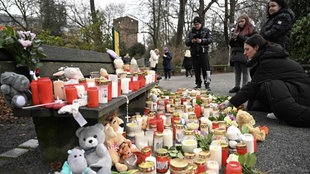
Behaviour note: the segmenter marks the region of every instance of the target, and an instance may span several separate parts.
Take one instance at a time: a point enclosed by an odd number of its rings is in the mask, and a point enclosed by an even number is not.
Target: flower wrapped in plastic
[[[42,47],[41,46],[41,40],[37,39],[36,38],[36,34],[33,33],[29,31],[17,31],[17,32],[11,27],[6,25],[5,29],[1,30],[0,33],[0,48],[4,48],[9,54],[11,56],[15,59],[17,68],[18,67],[25,66],[29,68],[30,70],[34,70],[39,67],[43,65],[40,62],[40,60],[46,57],[46,56]]]

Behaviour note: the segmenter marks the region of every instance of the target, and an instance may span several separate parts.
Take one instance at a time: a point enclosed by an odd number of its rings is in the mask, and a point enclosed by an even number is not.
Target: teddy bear
[[[95,174],[97,173],[90,168],[89,168],[85,157],[84,155],[85,151],[80,149],[71,149],[73,150],[68,150],[68,156],[67,160],[63,165],[60,174],[73,174],[71,173],[80,174]],[[54,172],[56,173],[58,174],[58,172]]]
[[[56,77],[60,77],[64,76],[66,81],[66,84],[77,84],[79,83],[79,79],[85,78],[84,77],[84,76],[78,67],[61,67],[58,72],[57,72],[52,75]]]
[[[28,101],[28,97],[30,93],[29,88],[30,82],[28,78],[26,76],[12,72],[5,72],[1,74],[1,81],[0,79],[1,86],[1,90],[4,95],[5,102],[10,106],[13,107],[22,107],[26,105]]]
[[[232,125],[228,127],[226,133],[228,139],[228,143],[229,147],[233,152],[234,150],[235,152],[236,148],[237,143],[241,141],[242,139],[242,134],[240,130],[236,126]]]
[[[131,143],[131,141],[127,139],[123,136],[124,124],[123,120],[119,118],[116,112],[106,117],[103,123],[105,125],[105,129],[104,130],[106,135],[105,144],[107,147],[110,155],[112,159],[113,164],[118,172],[120,172],[127,171],[128,167],[125,163],[124,165],[124,160],[129,156],[128,154],[138,151]],[[127,150],[123,152],[123,145],[128,145],[128,149]]]
[[[114,66],[116,70],[116,74],[123,73],[124,71],[124,67],[123,69],[124,65],[123,60],[120,58],[115,58],[113,62],[114,64]]]
[[[85,155],[87,162],[88,166],[93,169],[99,173],[106,174],[110,174],[111,172],[112,161],[108,151],[104,143],[107,137],[106,136],[104,131],[104,127],[100,122],[92,126],[82,127],[76,130],[76,136],[78,137],[79,147],[85,151]]]
[[[237,111],[236,120],[238,124],[239,129],[242,130],[244,126],[246,126],[251,134],[259,141],[264,141],[266,135],[264,131],[259,129],[259,127],[254,127],[254,126],[256,123],[252,115],[245,111],[241,110]]]

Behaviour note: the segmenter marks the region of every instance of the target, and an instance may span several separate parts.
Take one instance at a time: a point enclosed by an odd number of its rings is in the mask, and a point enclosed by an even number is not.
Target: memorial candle
[[[164,129],[163,133],[164,139],[164,146],[167,146],[169,149],[172,145],[173,147],[173,133],[171,128],[166,128],[168,129]]]
[[[252,134],[244,134],[243,136],[243,140],[245,143],[247,147],[247,152],[250,153],[254,153],[254,139]]]
[[[98,88],[96,87],[89,87],[87,90],[88,97],[88,101],[87,106],[93,108],[94,108],[99,106],[98,93]]]
[[[32,80],[31,85],[32,99],[32,103],[33,105],[37,105],[40,104],[39,94],[38,89],[38,85],[37,80]]]
[[[60,80],[55,80],[57,81],[53,81],[54,93],[54,97],[55,99],[59,99],[63,100],[65,99],[64,86],[64,81]]]
[[[52,81],[48,78],[39,78],[38,81],[38,85],[39,99],[41,104],[51,103],[54,102],[53,93],[53,88]]]
[[[210,156],[211,160],[217,161],[217,162],[219,166],[219,168],[221,168],[222,162],[222,148],[220,144],[216,143],[211,143],[210,148],[209,146],[210,150]]]

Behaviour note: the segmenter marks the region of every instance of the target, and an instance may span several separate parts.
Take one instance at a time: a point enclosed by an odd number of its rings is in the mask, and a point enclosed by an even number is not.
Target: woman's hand
[[[218,108],[219,110],[223,110],[231,105],[231,104],[228,100],[224,102],[222,102],[222,103],[218,105]]]

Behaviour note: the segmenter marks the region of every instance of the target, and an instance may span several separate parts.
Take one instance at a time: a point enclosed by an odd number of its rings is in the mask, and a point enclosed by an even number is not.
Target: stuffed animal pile
[[[110,155],[112,159],[113,164],[118,172],[123,172],[128,170],[128,165],[124,164],[124,160],[130,156],[128,155],[139,150],[136,149],[138,148],[133,147],[130,140],[127,139],[122,135],[124,127],[124,123],[123,120],[118,117],[117,114],[113,114],[107,117],[106,118],[104,124],[105,125],[105,129],[104,130],[106,135],[105,144],[107,147]]]
[[[1,90],[4,95],[5,102],[10,106],[13,107],[22,107],[26,105],[28,101],[27,93],[28,94],[30,93],[29,88],[30,82],[26,76],[12,72],[5,72],[1,74],[1,82],[0,80],[1,86]]]
[[[108,151],[104,143],[107,137],[106,136],[104,130],[104,126],[100,123],[94,124],[96,125],[85,127],[80,127],[76,132],[76,136],[78,137],[79,147],[85,151],[85,156],[88,164],[90,168],[98,169],[98,174],[110,174],[111,172],[112,161]]]

